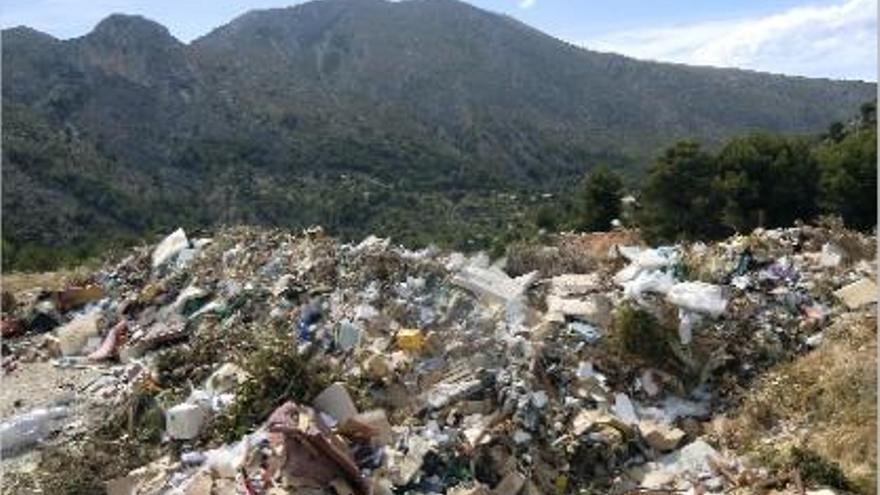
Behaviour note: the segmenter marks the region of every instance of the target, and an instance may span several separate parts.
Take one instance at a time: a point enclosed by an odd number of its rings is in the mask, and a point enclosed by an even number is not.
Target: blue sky
[[[724,66],[815,77],[877,80],[877,0],[617,0],[613,2],[594,0],[468,0],[472,4],[485,9],[510,15],[553,36],[588,48],[625,54],[638,58],[703,65]],[[86,33],[106,15],[116,12],[142,15],[162,23],[180,40],[189,41],[251,9],[286,6],[302,2],[290,0],[4,0],[0,6],[0,18],[4,27],[26,25],[62,38],[76,37]]]

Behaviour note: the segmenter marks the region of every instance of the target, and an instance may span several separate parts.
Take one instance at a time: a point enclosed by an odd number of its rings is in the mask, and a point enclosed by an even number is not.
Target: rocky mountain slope
[[[241,222],[297,226],[318,222],[343,235],[371,231],[395,235],[426,224],[439,231],[439,220],[469,225],[480,224],[479,211],[505,210],[483,198],[488,190],[553,191],[599,161],[628,170],[640,170],[659,148],[682,136],[711,142],[753,129],[813,133],[849,116],[875,93],[875,84],[824,80],[646,62],[585,50],[565,43],[510,19],[452,0],[321,0],[289,8],[250,12],[186,45],[175,39],[162,25],[139,17],[113,14],[83,37],[63,41],[25,27],[3,30],[3,173],[4,239],[8,242],[56,246],[143,232],[176,224],[193,226]],[[486,216],[485,223],[498,222],[498,214]]]

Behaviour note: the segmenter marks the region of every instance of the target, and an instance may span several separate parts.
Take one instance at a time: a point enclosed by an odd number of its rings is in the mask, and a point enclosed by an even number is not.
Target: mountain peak
[[[92,39],[100,39],[119,43],[142,42],[149,42],[154,43],[158,40],[173,41],[179,43],[170,33],[167,28],[159,23],[138,15],[117,14],[111,15],[100,21],[86,37]]]

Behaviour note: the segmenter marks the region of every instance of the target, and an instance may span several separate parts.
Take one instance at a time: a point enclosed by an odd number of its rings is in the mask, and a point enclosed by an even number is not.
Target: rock
[[[313,401],[313,406],[317,409],[333,417],[337,422],[342,423],[348,419],[358,414],[356,406],[345,388],[344,384],[340,382],[336,382],[324,389]]]
[[[639,420],[635,410],[635,407],[628,395],[621,393],[615,394],[615,402],[611,409],[617,417],[626,424],[632,425],[637,424]]]
[[[220,394],[233,392],[237,386],[245,381],[249,375],[246,371],[236,364],[230,363],[225,363],[216,370],[205,382],[205,390],[212,394]]]
[[[475,483],[474,485],[468,486],[459,485],[454,487],[449,490],[449,495],[489,495],[489,491],[487,487],[479,483]]]
[[[643,420],[639,422],[638,427],[643,437],[648,444],[657,451],[666,452],[675,449],[678,445],[686,436],[685,432],[677,428],[666,425],[657,421]]]
[[[182,495],[212,495],[212,491],[214,486],[214,480],[208,471],[198,471],[187,484],[182,487]],[[220,493],[219,491],[215,493]]]
[[[672,483],[677,479],[684,477],[695,477],[702,473],[710,472],[712,469],[710,460],[719,458],[718,452],[704,441],[697,440],[683,448],[660,457],[657,461],[632,468],[627,471],[627,476],[640,484],[641,488],[654,489],[659,489]]]
[[[391,425],[384,409],[376,409],[354,415],[339,425],[338,430],[345,435],[357,437],[365,437],[368,439],[375,439],[383,445],[391,444],[393,437],[393,433]]]
[[[61,327],[57,330],[57,334],[61,351],[64,356],[80,355],[91,338],[99,336],[99,323],[101,314],[99,310],[94,310],[86,314],[79,316],[70,322]]]
[[[336,330],[335,340],[336,344],[340,351],[346,352],[359,346],[362,338],[362,333],[361,328],[347,320],[343,320],[339,325]]]
[[[203,425],[207,418],[207,412],[200,406],[195,404],[183,403],[166,410],[166,432],[170,438],[177,440],[191,440],[197,437],[200,432]]]
[[[145,466],[135,469],[124,476],[107,481],[105,485],[107,495],[137,495],[149,493],[160,493],[170,477],[173,470],[172,462],[169,456],[166,456]]]
[[[611,322],[611,317],[612,305],[610,301],[606,296],[599,294],[593,294],[580,299],[574,299],[564,298],[552,295],[547,297],[547,320],[560,322],[568,318],[573,318],[585,321],[589,323],[603,327],[607,327]]]
[[[716,450],[703,440],[696,440],[679,450],[666,455],[660,458],[658,462],[666,471],[678,474],[688,472],[695,474],[711,470],[710,460],[719,458],[719,454]]]
[[[161,268],[167,263],[175,258],[180,252],[189,247],[189,242],[183,229],[179,228],[160,242],[154,250],[152,254],[152,266],[154,270]]]
[[[531,403],[538,409],[544,408],[548,403],[549,399],[546,392],[542,391],[538,391],[531,394],[530,399]]]
[[[550,293],[560,297],[565,297],[582,295],[597,291],[601,289],[600,278],[597,273],[591,273],[587,274],[564,274],[552,278],[550,282]]]
[[[878,286],[872,279],[864,278],[856,282],[850,284],[836,291],[834,295],[838,298],[849,308],[854,310],[866,305],[877,302],[878,296]]]
[[[831,268],[839,266],[846,257],[846,252],[838,245],[831,243],[825,243],[822,247],[819,262],[820,266],[827,268]]]
[[[572,421],[571,431],[575,436],[579,436],[599,426],[610,426],[624,433],[632,433],[632,428],[617,417],[605,411],[596,409],[597,410],[584,410],[579,412]]]
[[[492,495],[514,495],[518,494],[524,485],[526,480],[521,474],[515,471],[511,471],[506,475],[492,491]]]
[[[398,455],[392,458],[394,463],[389,467],[392,472],[392,481],[397,486],[401,486],[409,484],[417,473],[419,472],[424,461],[424,458],[433,446],[432,442],[418,435],[413,435],[406,441],[407,451],[406,455]]]
[[[383,355],[376,353],[363,361],[362,366],[370,378],[374,380],[381,380],[389,376],[393,368],[389,359]]]

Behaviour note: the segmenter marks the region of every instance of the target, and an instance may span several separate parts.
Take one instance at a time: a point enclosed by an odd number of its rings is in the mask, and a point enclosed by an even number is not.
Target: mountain
[[[637,175],[661,148],[685,136],[711,143],[754,129],[811,134],[851,115],[877,92],[874,83],[820,80],[743,71],[646,62],[573,47],[514,20],[452,0],[321,0],[292,7],[250,12],[190,43],[180,43],[160,24],[137,16],[111,15],[83,37],[63,41],[25,27],[3,30],[3,238],[8,245],[72,246],[181,225],[196,226],[240,222],[297,226],[320,222],[344,237],[370,231],[414,240],[426,231],[453,239],[505,225],[536,192],[559,191],[600,161]]]

